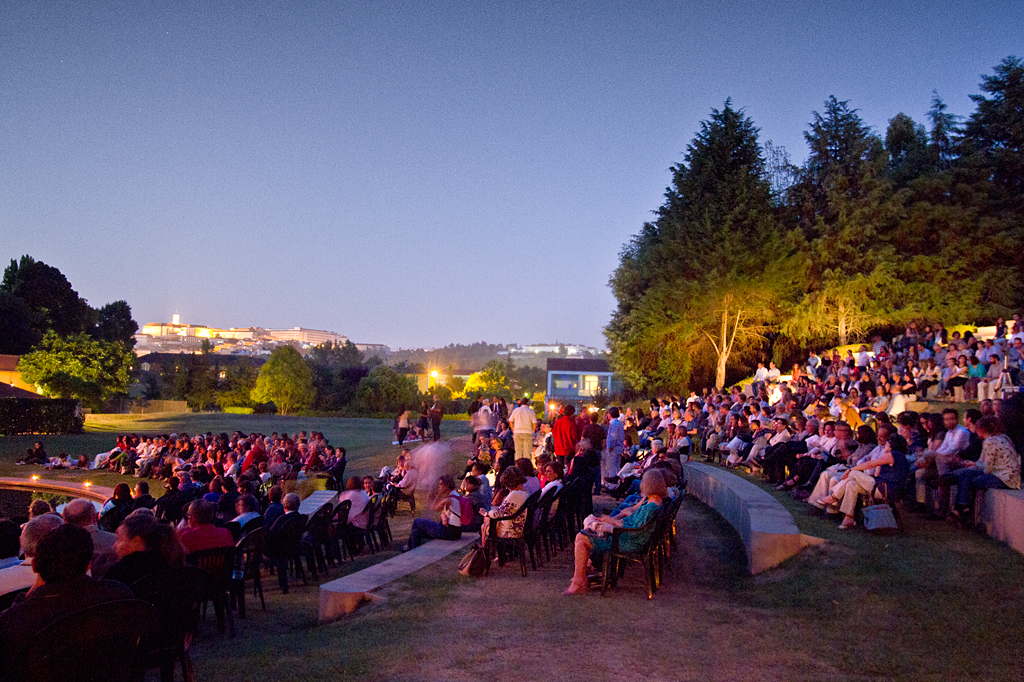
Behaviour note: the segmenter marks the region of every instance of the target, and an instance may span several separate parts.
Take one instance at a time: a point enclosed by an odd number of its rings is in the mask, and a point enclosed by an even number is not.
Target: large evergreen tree
[[[753,122],[727,100],[722,110],[714,110],[687,149],[683,162],[673,167],[673,178],[654,222],[646,224],[621,252],[620,263],[610,283],[619,305],[606,331],[615,366],[636,389],[683,389],[693,368],[713,376],[716,386],[724,386],[728,362],[759,341],[773,310],[784,247],[776,217],[772,191]]]
[[[987,95],[971,95],[972,100],[977,104],[977,111],[968,119],[964,132],[964,140],[968,152],[978,155],[981,161],[990,172],[994,183],[1012,197],[1018,205],[1024,192],[1024,61],[1011,55],[996,66],[994,75],[983,76],[981,88]]]

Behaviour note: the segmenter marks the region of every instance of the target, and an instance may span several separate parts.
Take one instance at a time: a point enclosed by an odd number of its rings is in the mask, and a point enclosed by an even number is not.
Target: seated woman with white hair
[[[610,516],[602,516],[597,519],[600,525],[609,531],[607,537],[592,537],[581,532],[575,538],[575,561],[574,574],[569,587],[564,593],[568,595],[585,592],[588,588],[587,575],[587,566],[592,553],[601,553],[611,550],[611,534],[613,528],[639,528],[644,526],[657,514],[669,494],[660,468],[652,468],[645,473],[640,483],[641,500],[634,506],[624,510],[614,517]],[[643,532],[621,536],[619,548],[627,551],[641,547],[648,539]]]

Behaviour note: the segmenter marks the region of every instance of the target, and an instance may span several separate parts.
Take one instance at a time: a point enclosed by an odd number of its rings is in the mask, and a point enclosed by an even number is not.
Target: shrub
[[[231,406],[223,408],[223,412],[227,414],[254,414],[255,408],[250,407]]]
[[[30,433],[53,434],[72,434],[81,433],[84,423],[84,417],[81,411],[79,401],[71,399],[0,398],[0,435],[12,435]]]

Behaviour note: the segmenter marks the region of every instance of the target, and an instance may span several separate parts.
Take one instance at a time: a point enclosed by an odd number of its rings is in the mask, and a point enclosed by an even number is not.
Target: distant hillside
[[[444,368],[450,366],[460,370],[478,371],[491,360],[505,358],[497,354],[502,351],[507,351],[511,345],[491,344],[480,342],[469,345],[451,344],[445,347],[431,350],[419,349],[399,349],[388,354],[388,364],[393,365],[405,362],[411,364],[418,363],[427,368]]]

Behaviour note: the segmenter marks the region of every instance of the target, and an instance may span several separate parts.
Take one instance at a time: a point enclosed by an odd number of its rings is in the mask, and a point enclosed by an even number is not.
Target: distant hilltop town
[[[507,354],[511,356],[548,355],[575,357],[581,358],[602,357],[604,352],[596,348],[577,344],[564,344],[555,342],[555,344],[536,344],[524,346],[513,346],[501,354]]]
[[[216,328],[203,325],[182,323],[176,313],[170,323],[146,323],[135,336],[135,352],[139,357],[153,352],[172,353],[187,353],[200,352],[206,343],[211,352],[224,355],[246,355],[250,356],[269,355],[278,345],[296,345],[300,348],[308,348],[325,343],[345,344],[349,338],[335,332],[297,327],[286,329],[268,329],[260,327],[228,328]],[[382,344],[356,344],[357,348],[367,357],[376,356],[386,359],[390,349]]]

